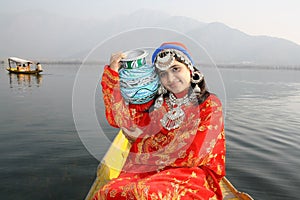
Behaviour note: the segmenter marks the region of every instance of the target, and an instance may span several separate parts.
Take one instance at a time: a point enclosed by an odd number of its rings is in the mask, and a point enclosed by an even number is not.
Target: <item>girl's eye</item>
[[[173,67],[172,70],[173,72],[177,72],[181,69],[178,67]]]

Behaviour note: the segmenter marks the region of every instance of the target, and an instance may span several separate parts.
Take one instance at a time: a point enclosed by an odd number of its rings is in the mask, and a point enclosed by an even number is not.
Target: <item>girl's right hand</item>
[[[109,65],[111,69],[117,72],[118,72],[119,68],[120,70],[121,65],[120,63],[121,59],[126,58],[125,54],[121,52],[116,52],[118,53],[113,53],[110,58],[110,65]]]

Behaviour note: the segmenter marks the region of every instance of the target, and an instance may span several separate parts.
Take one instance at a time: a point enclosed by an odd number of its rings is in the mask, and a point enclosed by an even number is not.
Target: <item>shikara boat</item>
[[[113,178],[118,177],[121,168],[126,160],[130,146],[129,142],[124,136],[121,130],[115,138],[113,142],[107,152],[102,161],[99,165],[97,169],[96,178],[93,183],[85,199],[86,200],[91,200],[97,191],[105,184]],[[254,200],[249,194],[242,192],[238,191],[230,182],[225,176],[220,183],[223,195],[223,200]]]
[[[15,57],[9,57],[8,60],[9,67],[5,69],[10,72],[8,73],[23,74],[38,74],[43,71],[43,70],[40,63],[36,63],[32,61],[19,58]],[[32,69],[32,65],[35,65],[35,69]]]

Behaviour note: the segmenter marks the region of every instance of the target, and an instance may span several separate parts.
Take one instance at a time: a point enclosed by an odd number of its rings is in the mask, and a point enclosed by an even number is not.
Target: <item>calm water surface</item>
[[[74,124],[72,109],[72,92],[76,74],[80,65],[74,65],[44,64],[44,72],[40,77],[9,75],[5,70],[5,66],[0,66],[0,114],[0,199],[84,199],[94,179],[98,161],[90,154],[81,141]],[[224,103],[226,112],[225,120],[227,143],[227,176],[239,190],[247,192],[252,195],[254,199],[299,199],[300,174],[297,172],[300,168],[300,131],[300,71],[278,70],[220,69],[226,92],[226,98]],[[114,137],[115,129],[111,129],[105,122],[102,115],[98,112],[101,125],[110,139]],[[98,68],[91,66],[90,73],[98,73]],[[106,151],[106,144],[98,154],[104,155]],[[209,71],[207,75],[209,80]],[[99,101],[100,97],[96,97]]]

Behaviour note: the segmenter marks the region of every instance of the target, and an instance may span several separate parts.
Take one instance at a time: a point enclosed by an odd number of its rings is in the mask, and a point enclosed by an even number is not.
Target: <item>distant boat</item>
[[[121,129],[117,135],[114,140],[107,152],[102,161],[99,165],[97,169],[96,178],[93,183],[85,199],[86,200],[92,200],[97,191],[106,183],[112,179],[118,177],[120,170],[119,170],[126,160],[129,151],[130,145],[127,139],[123,135]],[[223,200],[253,200],[253,198],[248,194],[237,190],[229,180],[224,176],[220,182],[220,186],[223,194]]]
[[[38,63],[36,63],[32,61],[19,58],[15,57],[9,57],[8,60],[9,67],[5,69],[11,73],[20,74],[38,74],[43,71],[41,64],[37,62]],[[32,69],[32,65],[35,65],[35,69]]]

